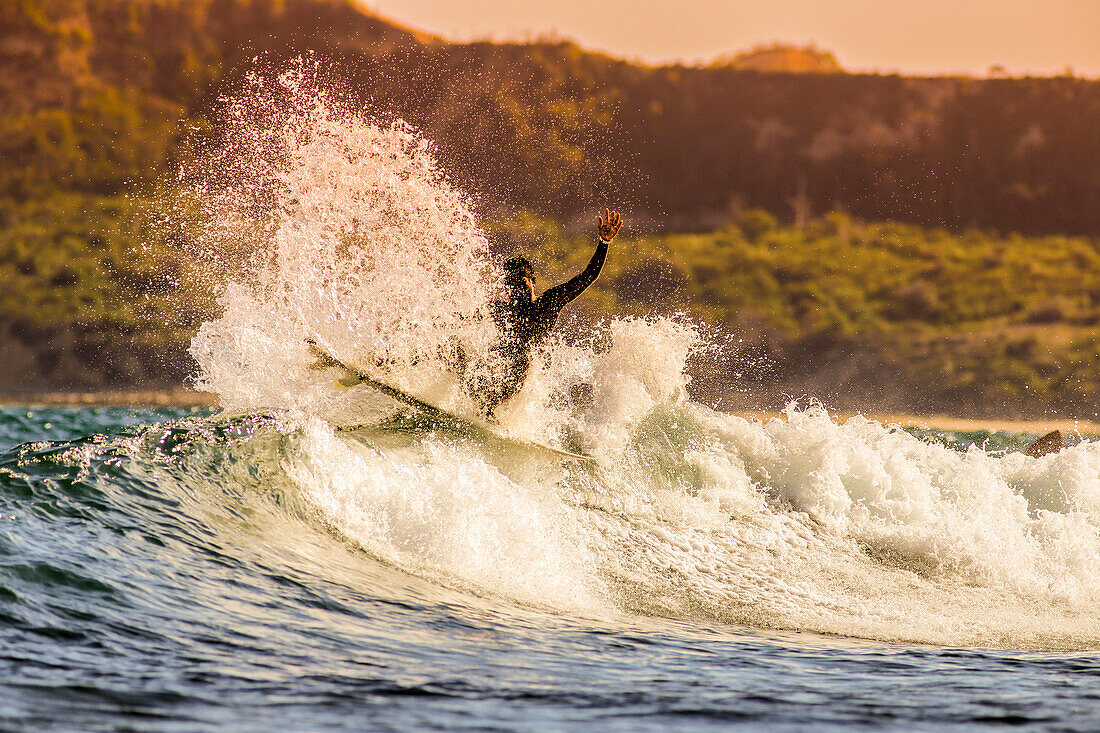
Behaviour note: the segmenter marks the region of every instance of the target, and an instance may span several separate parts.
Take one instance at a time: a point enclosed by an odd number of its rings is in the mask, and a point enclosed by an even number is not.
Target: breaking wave
[[[455,412],[472,411],[471,401],[444,356],[451,343],[485,359],[496,335],[484,312],[499,287],[490,248],[464,196],[446,181],[426,140],[403,122],[383,123],[343,104],[320,86],[307,63],[275,75],[256,74],[242,95],[228,101],[225,144],[183,173],[203,224],[194,249],[200,276],[218,284],[219,314],[203,325],[190,348],[200,367],[198,387],[217,393],[227,413],[277,413],[288,437],[276,467],[327,526],[377,559],[434,581],[567,613],[598,615],[626,613],[952,645],[1063,648],[1100,648],[1100,444],[1087,440],[1043,458],[930,438],[861,418],[840,422],[812,403],[792,405],[783,416],[760,422],[714,411],[687,399],[684,366],[700,339],[693,327],[679,319],[610,319],[593,338],[552,341],[525,387],[498,415],[511,436],[567,445],[597,458],[593,464],[563,462],[512,443],[404,418],[403,407],[365,387],[338,389],[331,374],[310,369],[304,339],[317,336],[342,358],[358,364],[382,363],[389,382]]]

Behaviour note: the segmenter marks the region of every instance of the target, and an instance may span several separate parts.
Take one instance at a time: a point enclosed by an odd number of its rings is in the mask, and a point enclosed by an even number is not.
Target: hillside
[[[746,333],[771,365],[761,373],[736,368],[759,394],[844,394],[871,400],[859,384],[897,374],[893,408],[951,406],[965,393],[971,408],[1081,410],[1097,379],[1087,366],[1093,325],[1092,251],[1100,224],[1100,82],[1067,77],[1036,79],[915,78],[842,73],[829,53],[761,48],[701,67],[636,65],[561,42],[453,44],[388,22],[345,0],[22,0],[0,6],[0,343],[11,366],[0,387],[94,387],[175,383],[191,368],[182,348],[206,307],[205,294],[190,291],[179,256],[152,230],[145,195],[166,182],[189,141],[215,139],[218,97],[236,87],[247,72],[308,53],[322,62],[336,89],[383,117],[400,116],[425,131],[453,181],[471,194],[498,241],[528,245],[528,223],[564,243],[577,220],[609,202],[623,207],[658,271],[671,261],[660,252],[685,246],[679,232],[704,232],[690,262],[671,258],[694,318]],[[833,210],[858,227],[893,221],[913,225],[901,239],[934,242],[946,252],[971,251],[955,268],[930,265],[914,272],[926,289],[893,276],[906,260],[888,264],[871,251],[836,247],[820,227]],[[965,263],[984,282],[1009,284],[1027,266],[1007,254],[1019,251],[1051,260],[1016,305],[991,317],[946,306],[945,293],[967,292]],[[760,259],[773,273],[745,281],[736,268],[752,251],[724,246],[731,226],[749,243],[765,229],[799,245]],[[806,252],[856,259],[859,277],[827,278],[828,262],[790,274]],[[630,294],[643,273],[602,283],[608,308],[651,307]],[[1073,383],[1033,376],[1040,361],[1048,372],[1072,368]],[[710,380],[711,401],[736,386]],[[1072,297],[1060,290],[1066,280],[1080,283]],[[996,365],[988,376],[974,370],[983,360]],[[996,357],[997,343],[1022,356]],[[823,310],[834,314],[821,322],[808,315]]]
[[[438,144],[449,171],[490,204],[566,217],[606,199],[627,200],[661,227],[759,206],[782,218],[803,218],[841,208],[860,218],[1034,233],[1100,234],[1100,136],[1100,82],[1073,78],[1015,79],[914,78],[855,74],[768,72],[781,50],[762,48],[705,68],[640,66],[591,53],[565,42],[524,44],[450,44],[389,23],[344,0],[27,0],[1,8],[0,152],[6,163],[0,195],[18,198],[59,187],[116,193],[125,181],[160,176],[182,119],[201,119],[258,55],[270,64],[310,51],[327,62],[347,93],[420,126]],[[831,55],[787,49],[788,67],[828,68]]]

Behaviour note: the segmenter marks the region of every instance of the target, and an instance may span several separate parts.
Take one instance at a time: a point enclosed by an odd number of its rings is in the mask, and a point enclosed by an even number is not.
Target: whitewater
[[[13,728],[266,729],[703,729],[737,723],[765,729],[867,725],[937,729],[1011,723],[1023,728],[1089,730],[1099,721],[1100,625],[1100,441],[1076,435],[1061,452],[1034,459],[1020,452],[1028,435],[915,432],[858,417],[842,421],[808,399],[765,421],[723,413],[690,401],[685,363],[708,344],[687,318],[608,318],[585,333],[561,333],[545,348],[522,391],[498,412],[505,440],[429,419],[365,386],[341,389],[332,370],[312,369],[305,339],[320,338],[343,360],[376,367],[389,383],[456,413],[472,414],[475,405],[447,356],[460,343],[472,372],[493,370],[494,327],[486,308],[500,292],[495,255],[464,194],[449,183],[428,140],[400,120],[385,121],[347,105],[302,62],[276,76],[255,74],[240,94],[225,101],[225,133],[203,158],[183,166],[177,216],[192,226],[192,275],[217,298],[191,345],[198,388],[218,395],[217,412],[0,408],[0,618],[6,630],[0,717]],[[584,451],[594,462],[569,461],[524,446],[522,438]]]

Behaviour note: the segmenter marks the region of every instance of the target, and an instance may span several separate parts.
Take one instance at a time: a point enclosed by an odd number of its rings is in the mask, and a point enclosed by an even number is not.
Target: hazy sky
[[[1059,74],[1069,67],[1078,75],[1100,78],[1100,0],[746,0],[363,0],[363,4],[407,25],[455,40],[476,38],[513,39],[553,31],[590,49],[652,62],[705,60],[773,41],[809,44],[834,52],[842,66],[850,70],[985,74],[991,65],[1003,65],[1010,74]]]

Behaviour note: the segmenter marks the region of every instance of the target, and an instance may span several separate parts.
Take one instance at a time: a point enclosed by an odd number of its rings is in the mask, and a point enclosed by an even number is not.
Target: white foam
[[[840,425],[819,408],[790,409],[784,418],[757,423],[695,407],[688,408],[708,443],[707,454],[722,456],[724,472],[698,473],[696,485],[683,485],[683,504],[696,506],[695,512],[659,511],[671,499],[652,493],[651,524],[601,522],[610,577],[627,577],[629,607],[642,612],[670,613],[879,638],[952,644],[1039,647],[1094,647],[1100,643],[1100,540],[1096,516],[1078,508],[1093,496],[1100,472],[1100,445],[1085,443],[1039,460],[1016,454],[998,457],[974,448],[960,453],[858,417]],[[1029,504],[1027,494],[1045,495],[1058,486],[1074,506],[1063,513]],[[700,498],[718,490],[733,498],[711,504],[712,515],[699,515]],[[638,474],[623,483],[654,483]]]
[[[326,423],[313,419],[306,422],[300,440],[283,464],[287,474],[302,487],[302,495],[320,509],[325,520],[371,554],[410,571],[532,604],[583,613],[598,612],[601,585],[574,517],[553,493],[536,483],[518,483],[480,456],[476,445],[457,445],[431,439],[405,451],[384,452],[334,433]]]

